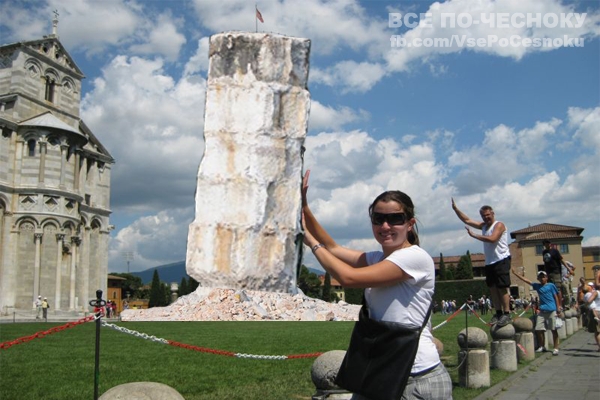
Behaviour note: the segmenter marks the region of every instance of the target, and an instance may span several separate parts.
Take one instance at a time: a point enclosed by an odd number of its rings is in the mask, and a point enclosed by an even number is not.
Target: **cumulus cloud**
[[[311,131],[326,130],[336,130],[350,123],[368,119],[370,115],[366,110],[354,110],[348,107],[341,106],[335,107],[322,105],[318,100],[311,101],[311,106],[309,120],[309,128]]]
[[[112,170],[112,194],[114,207],[137,212],[178,207],[193,200],[194,180],[203,152],[203,114],[206,83],[203,78],[186,76],[177,81],[163,72],[163,62],[159,59],[149,60],[136,57],[117,56],[103,71],[103,75],[95,80],[93,90],[82,100],[82,114],[86,122],[94,131],[103,132],[103,142],[117,161]]]

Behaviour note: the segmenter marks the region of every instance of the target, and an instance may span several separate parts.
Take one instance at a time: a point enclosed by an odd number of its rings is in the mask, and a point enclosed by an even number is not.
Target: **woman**
[[[355,288],[365,288],[365,301],[370,313],[370,319],[398,322],[409,328],[420,328],[427,314],[434,292],[435,270],[433,260],[424,250],[420,248],[413,204],[409,196],[399,191],[387,191],[377,197],[368,209],[374,237],[381,246],[381,251],[363,252],[339,246],[320,225],[308,207],[307,194],[310,171],[306,171],[303,181],[302,192],[303,220],[305,232],[304,243],[311,248],[316,258],[326,271],[344,287]],[[439,357],[430,328],[429,322],[420,335],[418,350],[407,385],[401,399],[434,399],[445,400],[452,399],[452,382]],[[352,399],[365,399],[355,394]]]

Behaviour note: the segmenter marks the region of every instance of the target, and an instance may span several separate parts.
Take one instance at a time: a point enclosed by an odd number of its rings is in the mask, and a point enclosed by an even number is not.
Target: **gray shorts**
[[[556,330],[556,311],[544,311],[540,310],[538,315],[536,316],[536,320],[535,331]]]

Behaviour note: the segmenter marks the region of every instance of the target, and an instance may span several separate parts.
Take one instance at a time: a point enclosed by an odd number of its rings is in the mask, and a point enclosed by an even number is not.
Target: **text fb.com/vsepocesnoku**
[[[497,46],[502,47],[539,47],[546,48],[569,47],[584,47],[584,38],[565,34],[571,29],[577,30],[584,25],[587,13],[483,13],[476,15],[469,13],[442,13],[438,14],[426,13],[389,13],[388,27],[393,28],[422,28],[423,37],[412,37],[408,35],[390,35],[390,46],[398,48],[422,47],[447,48],[457,47],[480,48]],[[536,37],[530,33],[537,29],[544,32],[543,37]],[[548,36],[549,30],[557,30],[555,37]],[[427,28],[436,33],[432,37],[427,36]],[[492,29],[494,33],[483,34],[488,29]],[[444,32],[444,30],[453,30],[454,32]],[[468,33],[463,33],[465,29],[469,29]],[[507,29],[506,35],[501,31]]]

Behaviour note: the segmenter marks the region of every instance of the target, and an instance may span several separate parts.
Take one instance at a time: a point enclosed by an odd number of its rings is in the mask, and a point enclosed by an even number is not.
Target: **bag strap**
[[[433,308],[433,298],[432,300],[427,313],[421,328],[420,331],[422,331],[426,325],[429,320],[431,313],[431,312]]]

